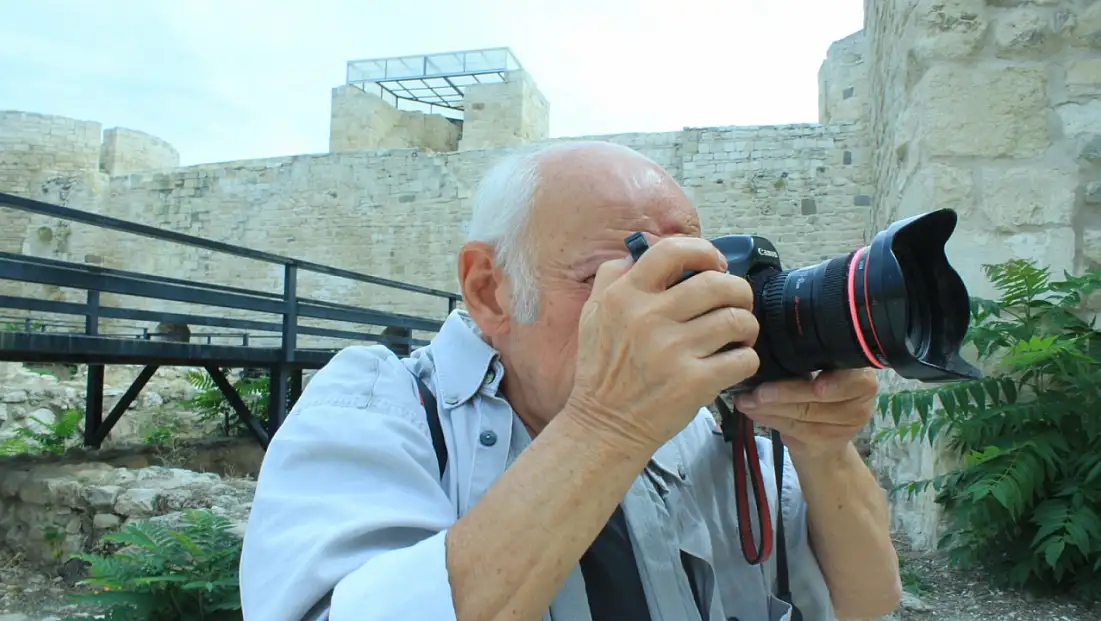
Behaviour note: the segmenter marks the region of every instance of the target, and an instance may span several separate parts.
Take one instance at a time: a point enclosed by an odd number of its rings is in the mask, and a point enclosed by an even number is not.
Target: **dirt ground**
[[[1044,598],[995,588],[979,573],[966,573],[952,567],[941,557],[916,556],[903,550],[904,582],[908,592],[899,610],[882,621],[1101,621],[1101,593],[1096,594],[1092,602],[1079,598]],[[0,550],[0,621],[57,621],[77,610],[66,601],[66,594],[81,591],[81,586],[58,574],[64,571],[47,572],[28,568],[17,554]]]
[[[950,565],[947,560],[938,556],[918,555],[900,549],[903,560],[903,581],[907,594],[900,609],[886,619],[895,621],[1101,621],[1101,593],[1094,594],[1092,601],[1080,597],[1042,597],[1022,592],[1005,590],[992,586],[988,578],[979,571],[966,572]]]

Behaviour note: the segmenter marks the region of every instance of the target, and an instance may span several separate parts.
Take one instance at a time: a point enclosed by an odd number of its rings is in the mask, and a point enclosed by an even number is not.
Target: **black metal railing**
[[[383,342],[401,353],[425,342],[411,337],[413,331],[436,332],[443,321],[299,296],[298,275],[305,271],[443,300],[449,314],[462,299],[457,294],[246,248],[0,192],[0,206],[26,212],[282,266],[281,294],[0,251],[0,279],[85,291],[83,302],[74,302],[13,295],[0,295],[0,308],[49,315],[83,316],[83,330],[0,330],[0,361],[85,363],[89,365],[84,444],[98,447],[159,366],[204,366],[238,414],[265,447],[301,390],[302,370],[321,368],[337,349],[299,347],[299,335],[360,342]],[[140,334],[109,334],[101,332],[100,319],[178,324],[236,331],[243,345],[213,345],[207,333],[207,343],[179,342],[142,328]],[[271,393],[266,427],[254,419],[226,378],[222,368],[269,368]],[[102,293],[278,316],[266,321],[192,312],[167,312],[102,304]],[[147,367],[107,416],[103,418],[103,372],[105,364],[135,364]],[[302,325],[303,319],[352,324],[361,328],[346,329]],[[273,340],[278,335],[279,347],[257,347],[250,341],[264,339],[264,332]],[[382,335],[363,331],[364,326],[387,328]]]

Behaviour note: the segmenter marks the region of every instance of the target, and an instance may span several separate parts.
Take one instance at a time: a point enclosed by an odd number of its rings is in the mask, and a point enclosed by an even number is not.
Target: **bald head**
[[[625,238],[638,230],[653,237],[700,234],[696,212],[678,184],[661,167],[639,153],[622,146],[598,142],[571,142],[552,145],[506,158],[487,174],[476,195],[469,240],[459,253],[459,277],[467,310],[506,368],[502,385],[510,404],[531,430],[538,430],[563,407],[572,389],[577,353],[578,327],[582,310],[591,295],[596,272],[604,262],[626,257]]]
[[[497,164],[484,178],[476,195],[469,239],[487,242],[496,247],[497,260],[515,286],[513,312],[517,321],[531,323],[538,316],[538,280],[546,267],[581,271],[593,262],[622,256],[622,239],[635,230],[664,234],[699,234],[695,211],[675,180],[652,160],[629,148],[608,142],[580,141],[555,144],[513,155]]]

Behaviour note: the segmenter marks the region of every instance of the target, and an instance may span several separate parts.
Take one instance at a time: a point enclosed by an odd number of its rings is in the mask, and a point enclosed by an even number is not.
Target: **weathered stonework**
[[[25,468],[5,468],[0,471],[0,544],[20,550],[30,561],[43,564],[62,562],[74,553],[93,551],[104,532],[118,529],[129,521],[153,518],[170,521],[178,519],[178,514],[188,509],[205,508],[226,516],[237,523],[242,533],[255,488],[255,482],[239,479],[224,479],[213,473],[202,474],[186,470],[158,467],[129,470],[99,463],[68,465],[47,465]]]
[[[1097,55],[1101,47],[1101,4],[1054,0],[1039,2],[985,2],[978,0],[865,1],[866,31],[871,46],[869,68],[873,90],[883,96],[872,108],[870,121],[875,141],[883,146],[872,164],[877,196],[868,220],[873,231],[891,221],[939,207],[952,207],[960,213],[959,229],[949,245],[950,258],[975,295],[989,296],[995,294],[981,273],[982,265],[1015,258],[1034,259],[1058,274],[1097,265],[1101,250],[1101,212],[1093,205],[1093,189],[1101,177],[1097,152],[1101,143],[1101,109]],[[943,455],[917,443],[878,445],[872,461],[894,483],[932,476],[947,467]],[[894,502],[895,527],[921,549],[935,546],[939,525],[937,508],[928,494]],[[886,375],[883,384],[888,390],[904,384]]]

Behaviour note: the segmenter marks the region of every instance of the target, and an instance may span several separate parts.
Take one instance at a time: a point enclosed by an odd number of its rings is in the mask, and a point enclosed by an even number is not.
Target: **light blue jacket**
[[[349,346],[316,374],[269,447],[262,468],[244,542],[240,578],[245,621],[294,621],[318,619],[336,621],[455,621],[445,550],[445,531],[474,504],[532,440],[498,390],[504,368],[462,309],[452,314],[430,344],[403,361],[382,346]],[[715,423],[704,409],[692,423],[656,453],[622,502],[653,621],[775,621],[789,619],[789,607],[775,596],[775,554],[761,566],[747,565],[741,553],[733,492],[731,447],[712,431]],[[834,621],[828,590],[808,541],[805,504],[794,468],[786,461],[783,501],[791,591],[806,621]],[[574,569],[542,621],[591,621],[580,569]],[[420,376],[435,393],[449,456],[442,481],[413,374]],[[777,515],[771,443],[758,437],[758,449],[772,513]],[[706,607],[702,620],[689,585],[681,555],[687,555]]]

